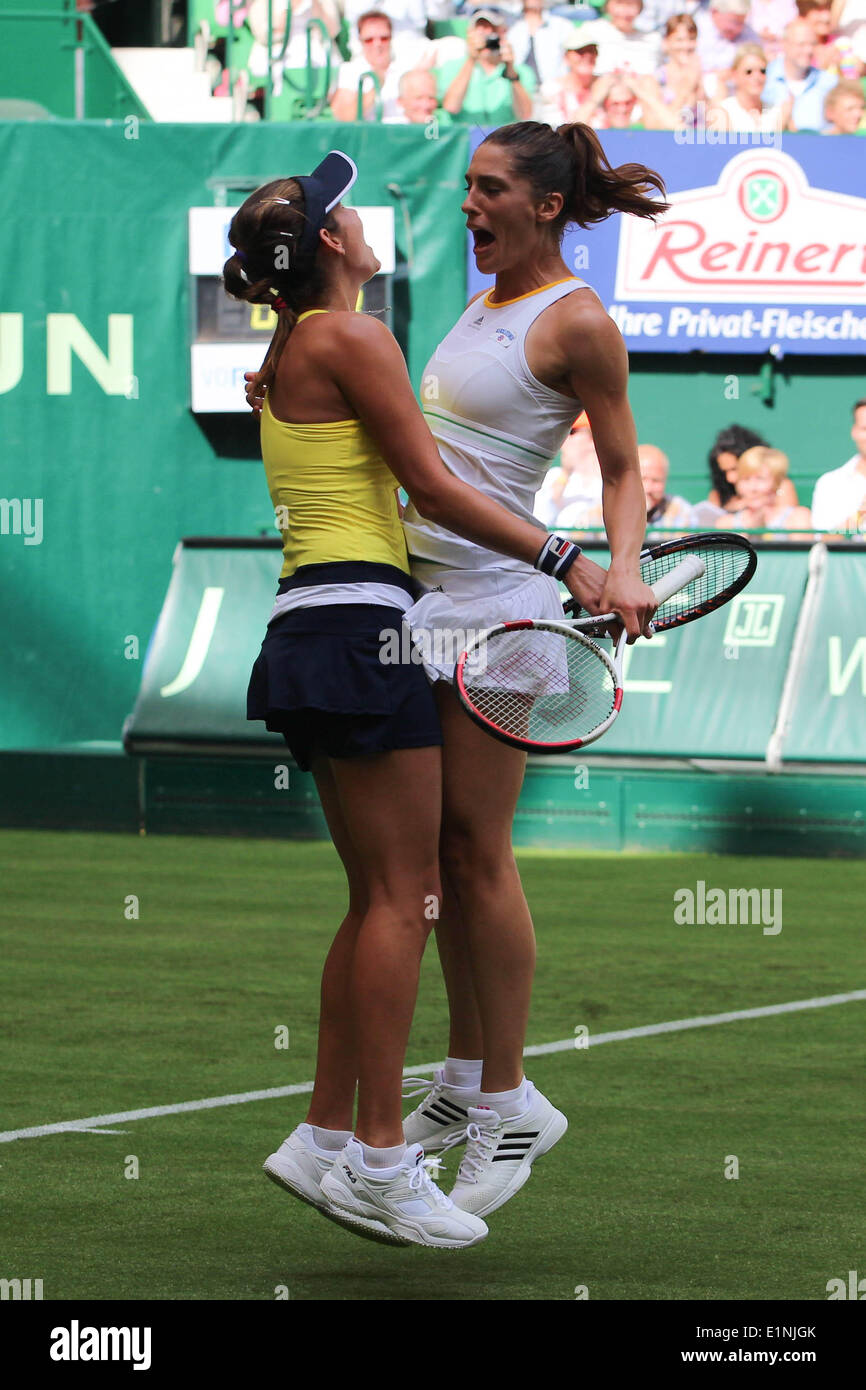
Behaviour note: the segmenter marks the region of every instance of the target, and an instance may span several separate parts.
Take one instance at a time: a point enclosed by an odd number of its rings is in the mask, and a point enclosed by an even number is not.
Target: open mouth
[[[477,253],[485,249],[494,244],[496,239],[493,234],[485,229],[479,228],[470,228],[473,238],[473,250]]]

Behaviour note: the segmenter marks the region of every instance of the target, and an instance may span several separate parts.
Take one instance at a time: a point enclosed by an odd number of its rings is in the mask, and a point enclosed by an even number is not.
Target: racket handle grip
[[[687,555],[675,568],[660,577],[652,587],[655,598],[660,605],[688,584],[706,574],[706,567],[703,561],[696,555]]]

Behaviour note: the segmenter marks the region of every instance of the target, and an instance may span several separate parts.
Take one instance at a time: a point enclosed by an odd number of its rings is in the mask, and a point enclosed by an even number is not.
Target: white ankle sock
[[[524,1076],[519,1086],[509,1091],[494,1093],[479,1092],[479,1106],[496,1110],[503,1119],[515,1118],[527,1109],[526,1080]]]
[[[406,1148],[405,1143],[393,1147],[377,1148],[358,1141],[361,1145],[364,1163],[367,1168],[379,1170],[392,1170],[392,1174],[395,1175]]]
[[[331,1152],[338,1152],[342,1150],[352,1136],[352,1132],[327,1129],[316,1126],[310,1126],[314,1143],[321,1149]]]
[[[471,1060],[450,1057],[446,1058],[443,1078],[446,1084],[456,1087],[476,1090],[480,1088],[483,1065],[483,1059]]]

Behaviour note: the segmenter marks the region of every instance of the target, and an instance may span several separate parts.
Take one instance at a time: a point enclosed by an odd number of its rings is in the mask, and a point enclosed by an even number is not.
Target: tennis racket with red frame
[[[621,631],[611,656],[594,640],[619,620],[613,614],[575,618],[527,620],[501,624],[480,634],[456,663],[454,683],[463,708],[488,734],[530,753],[562,753],[584,747],[604,735],[619,714],[623,698],[622,664],[627,635]],[[652,588],[658,604],[653,628],[664,632],[716,609],[745,587],[754,572],[757,557],[743,536],[709,534],[664,543],[647,549],[641,556],[641,577]]]

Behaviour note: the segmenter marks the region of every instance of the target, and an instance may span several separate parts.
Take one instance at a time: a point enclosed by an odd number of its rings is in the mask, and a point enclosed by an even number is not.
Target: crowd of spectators
[[[288,13],[287,0],[272,0],[272,79],[278,91],[284,69],[302,69],[307,62],[307,27],[314,20],[310,61],[321,69],[327,44],[333,44],[331,88],[325,106],[340,121],[358,120],[358,88],[362,84],[361,119],[429,125],[433,120],[491,126],[528,118],[550,123],[581,120],[598,129],[683,130],[701,120],[707,130],[766,133],[806,130],[829,134],[866,133],[866,0],[600,0],[572,5],[525,0],[519,5],[471,6],[463,0],[384,0],[371,9],[370,0],[292,0],[289,38],[283,53]],[[235,25],[252,39],[246,59],[255,119],[268,67],[268,0],[251,0],[235,9]],[[214,0],[214,20],[226,26],[229,0]],[[215,89],[225,90],[226,74],[217,67]]]
[[[646,501],[648,532],[672,533],[689,530],[730,529],[777,538],[810,539],[817,532],[866,537],[866,397],[854,403],[851,436],[857,452],[840,467],[820,476],[814,487],[810,506],[802,505],[789,472],[789,458],[750,429],[734,424],[719,432],[708,454],[710,488],[706,497],[694,503],[668,490],[669,458],[653,444],[640,444],[638,454]],[[556,464],[548,473],[536,498],[535,515],[547,528],[572,532],[591,532],[603,527],[601,474],[586,413],[577,417]]]

